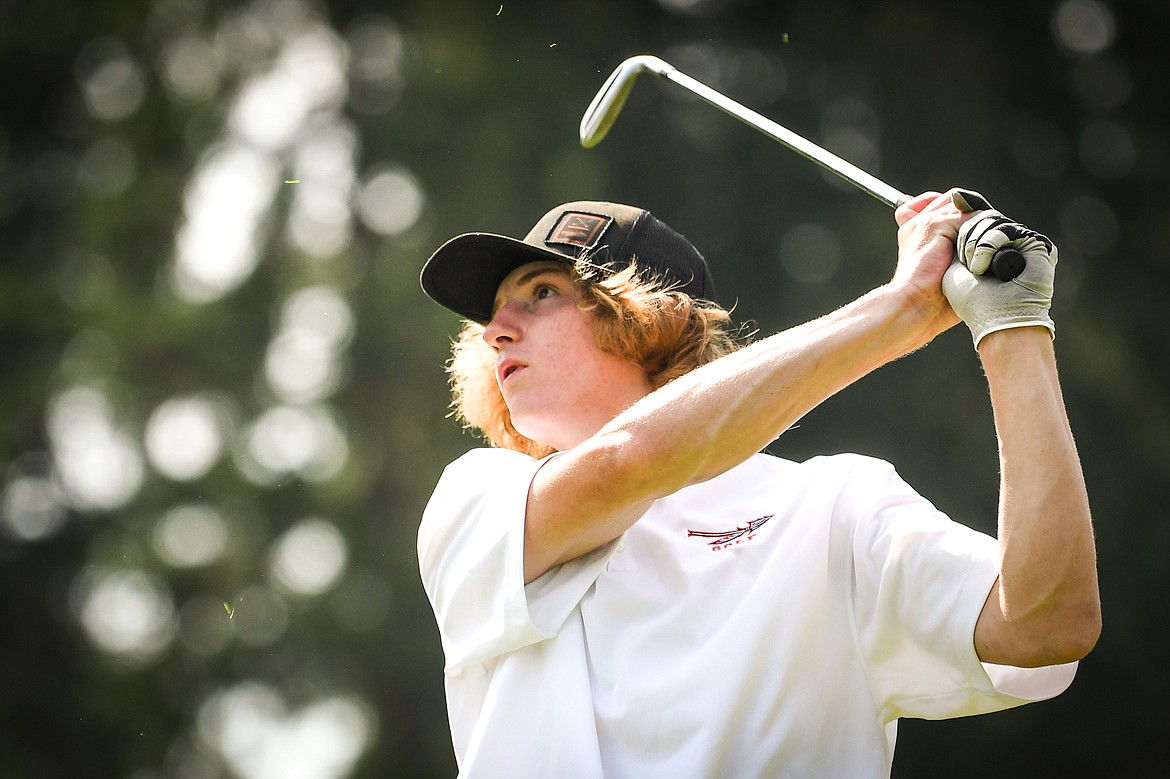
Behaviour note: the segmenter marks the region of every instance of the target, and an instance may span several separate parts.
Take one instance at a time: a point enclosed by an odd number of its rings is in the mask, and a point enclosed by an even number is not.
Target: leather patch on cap
[[[611,217],[579,212],[568,211],[563,213],[551,229],[545,242],[549,244],[567,245],[587,249],[595,248],[607,228],[614,221]]]

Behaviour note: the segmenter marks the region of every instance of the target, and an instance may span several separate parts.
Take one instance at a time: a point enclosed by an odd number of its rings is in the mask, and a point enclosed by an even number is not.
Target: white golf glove
[[[1055,268],[1059,252],[1047,237],[1007,218],[990,208],[990,204],[977,193],[957,190],[951,195],[954,202],[964,211],[980,209],[980,214],[961,225],[956,243],[957,259],[944,274],[941,287],[953,309],[970,328],[976,350],[983,337],[992,332],[1024,326],[1044,326],[1054,335],[1055,326],[1049,314],[1053,291]],[[1005,282],[986,273],[996,252],[1005,247],[1012,247],[1023,255],[1027,265],[1015,279]]]

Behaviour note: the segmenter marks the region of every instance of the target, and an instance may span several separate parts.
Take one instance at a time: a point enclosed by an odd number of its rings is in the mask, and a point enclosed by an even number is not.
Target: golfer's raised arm
[[[1024,666],[1039,666],[1079,660],[1091,650],[1100,634],[1101,622],[1093,533],[1085,484],[1061,394],[1051,338],[1047,329],[1037,327],[992,333],[981,342],[980,353],[989,384],[1000,446],[1001,476],[999,535],[1002,559],[1000,577],[980,615],[975,634],[976,651],[984,662]]]
[[[1051,240],[989,209],[968,220],[959,231],[957,250],[962,262],[953,264],[944,277],[944,293],[970,329],[988,380],[1000,448],[1001,490],[999,514],[1000,576],[980,615],[975,634],[976,649],[982,660],[999,664],[1040,666],[1080,659],[1093,647],[1100,633],[1101,619],[1093,535],[1087,494],[1058,379],[1053,344],[1055,326],[1049,315],[1058,253]],[[1003,246],[1012,246],[1023,254],[1027,266],[1017,279],[1007,283],[973,273],[985,270],[990,256]]]

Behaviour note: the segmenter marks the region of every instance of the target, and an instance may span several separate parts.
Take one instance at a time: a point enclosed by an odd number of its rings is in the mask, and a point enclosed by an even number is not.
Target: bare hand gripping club
[[[661,59],[650,55],[641,55],[624,60],[608,78],[586,110],[580,125],[580,140],[584,147],[591,148],[601,141],[614,123],[632,88],[635,79],[641,72],[650,72],[672,82],[832,172],[890,206],[895,208],[908,200],[909,196],[825,149],[679,71]],[[1021,253],[1012,248],[1003,248],[995,255],[989,271],[1004,282],[1019,276],[1026,264]],[[973,210],[968,203],[956,201],[956,205],[964,210]]]

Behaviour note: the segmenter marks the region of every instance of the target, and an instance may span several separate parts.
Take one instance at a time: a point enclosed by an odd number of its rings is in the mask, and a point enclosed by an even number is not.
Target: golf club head
[[[659,58],[648,55],[640,55],[625,60],[616,68],[603,85],[586,110],[580,125],[580,141],[583,147],[590,148],[596,145],[605,137],[621,110],[632,88],[637,75],[645,71],[650,71],[662,76],[672,67]]]

